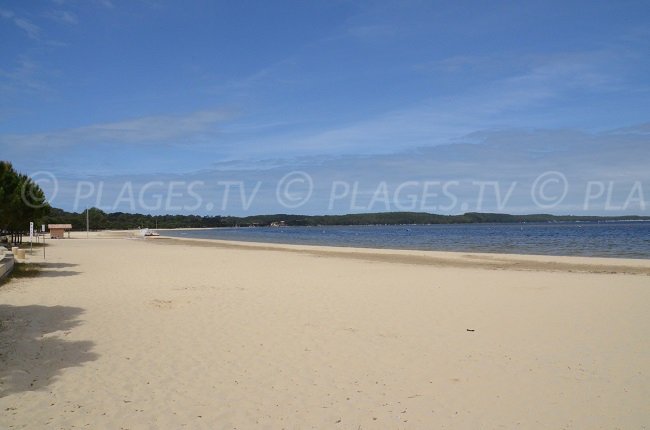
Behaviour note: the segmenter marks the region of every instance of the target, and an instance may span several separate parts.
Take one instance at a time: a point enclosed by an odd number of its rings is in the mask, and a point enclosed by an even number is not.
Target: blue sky
[[[8,159],[24,173],[52,174],[58,182],[55,190],[42,183],[54,206],[72,209],[98,201],[105,209],[209,214],[281,212],[334,213],[392,210],[406,207],[395,191],[406,181],[419,197],[417,208],[449,214],[478,209],[517,213],[532,212],[617,214],[624,213],[650,214],[650,3],[642,1],[588,2],[280,1],[276,2],[57,0],[48,2],[0,1],[0,159]],[[200,181],[201,205],[181,204],[155,209],[128,200],[150,181],[162,181],[168,195],[170,181]],[[277,182],[293,170],[308,173],[314,189],[307,202],[294,208],[278,203]],[[535,180],[548,171],[559,172],[567,183],[567,195],[555,205],[540,205],[530,198]],[[456,181],[456,204],[423,205],[424,182]],[[261,184],[250,205],[223,204],[224,182],[241,182],[250,190]],[[366,203],[352,205],[342,197],[331,204],[336,181],[355,186]],[[502,196],[517,182],[506,205],[493,196],[479,203],[480,183],[497,182]],[[81,199],[79,181],[92,182],[95,193],[104,184],[101,199],[94,195]],[[194,201],[185,185],[175,198],[180,203]],[[391,199],[386,205],[384,187]]]

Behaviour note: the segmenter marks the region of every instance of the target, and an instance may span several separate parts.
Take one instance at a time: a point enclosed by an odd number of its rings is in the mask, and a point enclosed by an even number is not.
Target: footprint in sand
[[[173,306],[173,301],[171,300],[165,300],[155,299],[150,302],[150,305],[156,308],[163,309],[171,309]]]

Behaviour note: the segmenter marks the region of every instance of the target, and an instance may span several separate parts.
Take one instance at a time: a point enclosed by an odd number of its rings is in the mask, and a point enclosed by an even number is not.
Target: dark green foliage
[[[289,226],[360,225],[442,224],[475,223],[511,223],[534,222],[586,221],[650,220],[650,217],[631,216],[611,217],[583,216],[557,216],[545,214],[521,215],[482,213],[468,213],[461,215],[443,215],[409,212],[397,212],[316,216],[281,214],[248,216],[248,217],[180,215],[157,215],[131,214],[122,212],[106,213],[96,208],[89,209],[90,227],[94,230],[106,229],[163,228],[197,228],[247,226],[268,226],[274,222],[283,222]],[[72,213],[53,208],[45,219],[47,223],[68,223],[73,225],[73,229],[84,230],[86,223],[86,212]]]
[[[49,212],[50,208],[40,187],[27,176],[19,173],[15,171],[10,163],[4,161],[0,161],[0,231],[15,232],[22,232],[28,229],[30,221],[38,222]]]

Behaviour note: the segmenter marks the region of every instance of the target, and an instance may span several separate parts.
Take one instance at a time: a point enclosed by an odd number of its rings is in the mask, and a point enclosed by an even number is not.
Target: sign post
[[[30,254],[33,254],[33,244],[34,226],[34,222],[30,222]]]
[[[42,243],[43,249],[43,256],[45,261],[45,224],[42,224],[41,228],[43,241]]]

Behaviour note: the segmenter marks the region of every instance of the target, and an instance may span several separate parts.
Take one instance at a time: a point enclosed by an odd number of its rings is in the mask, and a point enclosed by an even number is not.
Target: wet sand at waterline
[[[650,326],[650,260],[554,257],[377,250],[159,239],[126,239],[124,233],[100,234],[48,242],[47,257],[37,277],[16,278],[0,287],[0,428],[288,428],[394,429],[450,428],[536,428],[643,429],[650,423],[650,342],[647,331]],[[33,263],[42,263],[41,249],[28,259]]]

